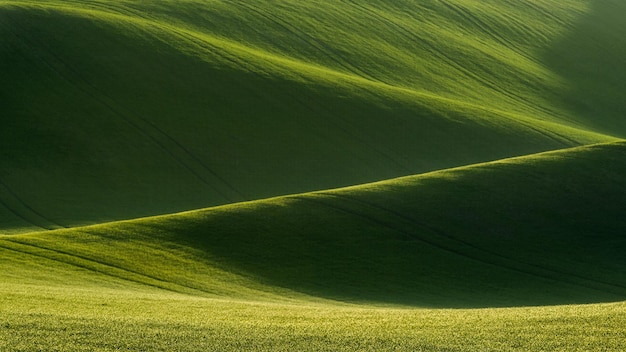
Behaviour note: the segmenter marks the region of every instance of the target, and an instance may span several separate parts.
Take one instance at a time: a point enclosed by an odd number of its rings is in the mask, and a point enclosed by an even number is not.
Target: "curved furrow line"
[[[539,38],[544,40],[549,41],[545,34],[533,27],[524,22],[520,22],[510,13],[505,12],[501,12],[498,14],[509,21],[509,23],[515,24],[510,28],[517,30],[518,35],[524,36],[524,39],[528,41],[537,40],[528,38]],[[540,65],[542,65],[541,60],[533,59],[531,57],[531,60],[536,62]]]
[[[199,159],[193,155],[188,153],[184,147],[183,147],[174,139],[165,134],[160,135],[159,129],[146,121],[137,122],[130,118],[105,100],[95,95],[89,95],[95,100],[107,107],[112,113],[121,118],[141,134],[150,140],[174,160],[178,164],[202,183],[214,191],[227,201],[232,202],[239,198],[235,198],[230,196],[225,192],[219,189],[214,182],[211,182],[207,177],[202,175],[203,172],[198,170],[197,165],[194,165]],[[211,172],[212,176],[221,179]],[[201,169],[204,164],[199,164]]]
[[[510,41],[505,39],[487,23],[471,13],[471,12],[461,6],[446,0],[439,0],[440,3],[463,19],[472,24],[496,42],[509,49],[521,56],[531,61],[535,60],[527,53],[521,50]]]
[[[571,285],[585,288],[622,297],[626,297],[626,293],[621,290],[626,290],[626,286],[617,285],[608,283],[600,282],[584,278],[585,281],[592,282],[604,287],[602,288],[575,280],[564,280],[555,272],[551,272],[547,270],[541,270],[546,272],[540,272],[524,269],[512,264],[499,262],[498,260],[491,260],[480,255],[474,255],[458,249],[457,246],[451,247],[434,240],[425,238],[417,235],[413,231],[408,231],[398,227],[397,223],[390,224],[371,215],[365,214],[357,211],[342,207],[310,197],[298,196],[289,196],[289,198],[302,200],[320,205],[340,211],[366,220],[401,234],[408,238],[428,245],[442,251],[456,255],[475,262],[504,269],[547,280],[565,283]],[[447,241],[453,239],[446,236]],[[432,230],[426,228],[430,233]]]
[[[164,22],[163,18],[151,16],[148,13],[119,4],[115,3],[110,3],[104,4],[92,1],[88,4],[81,2],[75,2],[79,8],[86,8],[101,12],[105,14],[119,16],[125,21],[132,23],[137,20],[146,21],[142,24],[157,28],[164,33],[172,34],[197,47],[204,53],[209,52],[227,62],[234,68],[239,69],[243,71],[257,73],[264,72],[264,66],[250,60],[246,60],[236,55],[227,55],[228,49],[209,43],[209,41],[202,38],[205,34],[208,37],[212,35],[181,27],[176,24]],[[162,38],[157,38],[168,45],[175,47],[172,43]],[[215,36],[217,40],[226,38]],[[238,5],[236,2],[231,5]],[[254,66],[254,70],[249,69]]]
[[[316,114],[317,119],[323,119],[326,126],[330,126],[334,129],[340,131],[345,135],[374,153],[380,155],[383,159],[387,160],[408,174],[414,172],[405,165],[373,143],[369,142],[367,138],[360,137],[356,132],[358,129],[351,125],[347,127],[342,126],[338,121],[344,121],[339,117],[334,119],[333,117],[338,115],[325,106],[320,104],[310,104],[310,102],[302,100],[299,95],[290,95],[290,99],[298,102],[303,107],[315,114]]]
[[[409,223],[425,229],[435,234],[462,245],[475,250],[481,254],[480,257],[483,258],[482,254],[486,254],[506,261],[511,265],[518,264],[549,273],[550,274],[556,274],[560,278],[564,275],[568,277],[598,284],[604,286],[609,286],[614,288],[626,290],[626,285],[599,280],[549,267],[527,262],[503,255],[497,252],[482,248],[470,242],[458,238],[423,222],[394,210],[360,199],[343,194],[324,192],[317,192],[314,194],[320,194],[353,202],[384,212]]]
[[[527,7],[532,9],[537,12],[541,13],[545,17],[564,27],[570,27],[571,25],[558,16],[557,16],[552,12],[547,10],[539,5],[537,1],[520,1],[519,4]]]
[[[11,189],[5,182],[0,179],[0,203],[10,212],[27,223],[45,230],[49,230],[63,228],[64,226],[59,225],[48,219],[30,206],[18,196],[16,192]],[[22,37],[12,31],[11,26],[0,20],[0,25],[18,39],[22,39]]]
[[[195,288],[160,279],[160,278],[142,273],[101,261],[67,252],[39,246],[29,243],[25,243],[17,241],[13,238],[6,238],[0,242],[0,247],[9,250],[32,256],[43,258],[60,263],[84,269],[102,274],[119,279],[165,290],[173,292],[182,293],[210,294],[212,293]]]
[[[94,9],[101,12],[105,13],[116,14],[127,17],[132,18],[142,19],[149,20],[157,20],[156,18],[150,17],[149,18],[148,13],[144,12],[137,11],[133,9],[118,2],[109,2],[103,3],[102,1],[94,0],[65,0],[62,2],[69,4],[73,4],[74,7],[78,9]]]
[[[343,213],[360,218],[388,229],[403,235],[404,238],[420,242],[436,249],[462,257],[469,260],[501,268],[504,266],[487,261],[483,258],[476,258],[469,255],[456,249],[446,247],[434,241],[416,235],[400,228],[395,225],[397,224],[389,224],[389,223],[372,216],[360,212],[323,201],[317,198],[302,196],[287,196],[291,199],[295,199],[312,203],[336,210]],[[526,272],[516,268],[506,268],[514,271],[535,276],[534,274]],[[322,193],[315,193],[315,195],[319,195]],[[546,278],[555,281],[553,278]]]
[[[527,53],[520,49],[509,40],[505,40],[503,36],[499,35],[491,26],[477,16],[474,15],[466,9],[447,0],[439,0],[439,2],[451,11],[475,26],[490,37],[496,42],[514,52],[521,57],[523,57],[532,62],[536,62],[536,60]],[[551,115],[554,113],[546,108],[534,104],[526,98],[518,94],[511,93],[512,96],[525,103],[527,107],[533,107],[546,114]],[[506,16],[508,15],[504,14],[502,15]]]
[[[552,131],[541,129],[532,125],[532,123],[518,118],[511,117],[506,113],[497,109],[485,109],[485,107],[450,99],[437,96],[426,95],[430,98],[440,101],[444,101],[453,104],[463,104],[472,107],[473,109],[489,111],[508,120],[512,120],[519,124],[552,140],[564,146],[580,145],[580,143],[567,137]],[[367,83],[376,84],[382,84],[376,88],[391,89],[395,91],[400,91],[422,97],[422,94],[412,89],[382,82],[378,82],[367,80]],[[195,42],[197,46],[205,45],[209,46],[216,51],[223,51],[219,47],[213,46],[198,38],[189,33],[178,33],[174,27],[169,30],[177,33],[186,39]],[[458,68],[466,72],[481,80],[483,79],[454,62],[451,58],[447,58],[447,61],[452,62]],[[323,67],[334,74],[340,74],[342,73]],[[359,76],[350,76],[351,79],[356,78],[358,80]],[[556,122],[558,126],[569,126]],[[434,46],[432,48],[433,52],[437,51]],[[423,42],[427,45],[431,45],[425,41]],[[241,86],[246,89],[246,84]],[[487,87],[488,83],[482,83]],[[324,106],[320,107],[328,111]],[[532,117],[527,119],[535,120]],[[578,127],[571,127],[578,130]],[[565,143],[564,140],[571,143]],[[552,134],[556,135],[557,137],[553,136]]]
[[[239,67],[249,72],[261,75],[264,70],[255,60],[242,60],[246,59],[240,55],[227,53],[239,50],[239,48],[228,48],[212,42],[212,38],[205,38],[199,33],[176,27],[171,25],[158,23],[141,19],[138,21],[148,21],[149,23],[136,25],[141,26],[156,26],[162,31],[164,36],[170,35],[175,36],[193,45],[201,52],[222,58],[225,62],[230,62],[231,67]],[[316,67],[320,69],[328,70],[328,73],[334,75],[340,75],[342,79],[353,80],[363,80],[363,82],[351,82],[354,83],[369,86],[371,83],[373,89],[389,89],[399,93],[414,95],[439,101],[445,101],[454,104],[462,104],[476,108],[484,111],[486,107],[481,107],[470,104],[418,92],[412,89],[398,86],[393,86],[380,82],[373,82],[362,77],[349,75],[343,77],[344,73],[333,71],[328,68]],[[219,182],[211,186],[222,185],[226,190],[221,193],[229,193],[234,190],[232,199],[243,200],[248,199],[235,188],[227,186]],[[486,109],[496,113],[508,120],[521,124],[520,119],[513,117],[506,113],[500,112],[496,110]],[[124,17],[123,15],[112,14],[111,10],[92,10],[95,11],[109,11],[105,14],[115,16],[122,16],[121,20],[132,22],[133,19]],[[535,127],[528,126],[528,124],[524,123],[531,129],[545,135],[561,144],[566,145],[563,141],[556,139],[540,131]],[[172,46],[171,39],[163,38],[163,42]],[[414,34],[407,30],[405,37],[409,37]],[[258,55],[258,53],[250,52],[251,55]],[[558,123],[556,124],[560,126],[568,126]],[[203,168],[196,163],[197,168]],[[278,66],[284,63],[277,62]],[[394,24],[386,24],[391,27]],[[245,89],[247,85],[241,85]],[[378,21],[384,21],[380,19],[375,19]],[[402,25],[399,30],[403,30]],[[297,63],[306,64],[302,62]],[[577,145],[580,143],[573,143]]]
[[[154,143],[177,163],[204,184],[212,189],[226,200],[232,202],[248,199],[225,179],[219,175],[205,163],[177,140],[148,120],[121,107],[117,107],[114,100],[100,90],[81,75],[43,43],[33,38],[28,39],[20,37],[28,47],[36,47],[46,52],[47,58],[39,57],[40,61],[45,64],[63,79],[88,96],[108,109],[111,113],[124,121],[142,135]],[[52,59],[57,65],[48,63]],[[34,40],[35,45],[27,43]],[[37,50],[31,50],[33,54]],[[63,70],[56,67],[61,66]],[[69,75],[64,72],[69,72]]]
[[[0,204],[12,214],[23,221],[27,224],[30,224],[36,227],[38,227],[44,230],[50,230],[52,229],[45,226],[47,225],[41,225],[36,223],[20,213],[14,210],[14,208],[5,201],[4,201],[2,196],[0,194]]]
[[[461,253],[453,249],[448,250],[433,242],[427,239],[416,237],[405,231],[373,217],[353,210],[341,207],[321,200],[316,197],[295,195],[293,196],[287,196],[288,199],[294,199],[319,205],[328,208],[360,218],[381,226],[400,234],[406,239],[412,239],[417,241],[444,251],[459,255],[471,260],[480,261],[476,259],[467,257]],[[317,196],[319,193],[315,193]]]
[[[551,112],[537,106],[523,97],[500,87],[496,84],[486,79],[472,71],[466,68],[440,49],[428,41],[413,33],[403,26],[398,24],[385,16],[371,9],[352,0],[344,0],[360,10],[372,19],[381,23],[398,33],[410,41],[417,41],[423,44],[433,55],[461,73],[488,88],[510,99],[514,102],[523,103],[527,109],[545,113],[552,115]]]
[[[260,55],[255,50],[243,46],[239,48],[228,48],[212,42],[215,38],[198,33],[154,20],[138,19],[147,23],[137,24],[133,22],[136,18],[129,18],[123,15],[113,13],[105,7],[101,6],[103,10],[93,9],[93,11],[100,11],[104,14],[111,16],[120,16],[120,20],[140,26],[145,26],[157,28],[165,34],[172,35],[196,47],[203,53],[212,55],[220,58],[234,68],[240,68],[245,71],[261,75],[267,70],[255,60],[246,59],[237,54],[227,54],[230,52],[242,50],[248,55]],[[327,67],[319,66],[285,57],[287,63],[292,62],[301,65],[310,66],[318,70],[322,70],[328,74],[352,83],[377,89],[387,89],[398,93],[414,95],[421,98],[433,99],[437,101],[444,101],[448,103],[466,105],[477,109],[495,112],[508,119],[518,121],[518,119],[509,117],[509,115],[500,111],[466,102],[450,99],[440,96],[417,91],[411,88],[369,80],[363,77],[333,70]],[[474,78],[484,86],[493,90],[507,93],[458,64],[430,43],[397,24],[370,10],[349,0],[344,0],[353,3],[355,7],[361,8],[373,20],[380,22],[397,32],[410,41],[421,41],[432,53],[443,61],[448,63],[461,73]],[[168,39],[158,38],[168,45],[173,45]],[[281,66],[286,63],[272,61],[272,63]],[[44,8],[54,9],[54,6],[44,6]],[[519,102],[514,96],[508,97]],[[80,13],[81,9],[72,10]],[[272,56],[278,60],[280,58]],[[14,1],[10,3],[19,3]]]
[[[238,2],[227,0],[222,0],[236,6],[249,8],[264,17],[280,26],[291,33],[297,36],[305,42],[310,42],[298,35],[299,33],[313,41],[317,42],[322,46],[327,49],[329,58],[333,59],[333,54],[339,56],[334,50],[322,42],[302,31],[297,31],[297,29],[286,22],[275,16],[257,6],[243,2]],[[352,138],[356,141],[365,145],[372,150],[408,172],[412,171],[404,165],[397,161],[388,154],[381,150],[364,139],[358,137],[347,129],[340,126],[332,119],[326,118],[325,121]],[[316,112],[309,104],[305,102],[298,96],[290,95],[291,99],[298,102],[310,111]],[[392,84],[378,78],[372,76],[361,70],[368,77],[360,76],[371,81],[377,81],[386,85],[393,86]],[[334,114],[324,106],[318,105],[314,105],[318,108],[320,108],[326,112],[326,114],[319,114],[320,117],[329,117]],[[351,71],[355,75],[359,76],[357,72]],[[334,60],[339,64],[342,64],[339,60]],[[359,68],[351,64],[354,69]],[[293,29],[286,28],[288,26],[293,27]],[[349,67],[343,67],[350,71]],[[247,85],[241,85],[244,87]],[[346,59],[345,61],[349,63]]]
[[[78,268],[87,270],[122,280],[130,282],[153,287],[179,293],[181,291],[172,290],[162,286],[148,283],[138,279],[131,279],[123,275],[115,275],[110,272],[111,269],[115,272],[115,268],[108,268],[109,270],[102,269],[98,269],[94,263],[73,263],[67,260],[57,258],[53,255],[48,255],[41,253],[36,253],[23,249],[17,249],[23,245],[19,243],[17,247],[15,243],[7,244],[11,241],[0,241],[0,248],[22,254],[48,260],[62,264]]]
[[[229,202],[243,201],[248,198],[222,177],[181,143],[150,121],[141,117],[122,106],[115,106],[114,100],[105,94],[100,92],[101,99],[96,95],[91,96],[104,105],[112,112],[123,118],[127,122],[142,134],[150,139],[175,160],[180,165],[193,175],[204,184],[212,189]],[[219,187],[220,183],[226,187]],[[137,118],[133,119],[129,116],[134,116]]]
[[[364,5],[352,0],[344,0],[358,9],[369,18],[382,24],[391,30],[399,34],[410,42],[419,42],[432,54],[438,59],[446,63],[454,69],[470,78],[473,78],[488,88],[494,89],[493,84],[492,84],[456,62],[455,60],[427,40],[415,34],[403,26]]]
[[[46,230],[65,228],[66,227],[51,220],[40,212],[36,210],[26,202],[2,180],[0,178],[0,203],[12,213],[26,222]]]
[[[247,9],[275,24],[290,34],[319,51],[320,53],[324,53],[327,58],[336,63],[339,67],[343,67],[348,72],[361,77],[372,80],[379,80],[368,73],[364,71],[344,58],[327,44],[290,24],[279,17],[274,15],[258,6],[245,2],[222,0],[222,1],[238,7]],[[342,57],[343,61],[338,59]]]
[[[554,135],[562,140],[568,141],[571,146],[577,146],[581,145],[581,143],[576,141],[573,139],[555,131],[543,130],[543,133],[539,130],[537,130],[538,133],[542,133],[548,135]]]
[[[243,61],[241,58],[234,55],[226,55],[227,51],[224,48],[211,44],[207,41],[199,38],[199,36],[191,31],[163,22],[162,18],[154,17],[150,17],[147,13],[130,8],[117,3],[109,3],[105,4],[95,1],[87,3],[80,1],[73,1],[76,5],[75,11],[82,14],[83,9],[100,12],[104,15],[114,16],[127,23],[139,27],[144,31],[148,26],[152,29],[156,29],[164,34],[174,35],[199,48],[204,52],[208,52],[228,63],[231,67],[240,69],[246,71],[248,66],[256,66],[259,71],[263,71],[260,66],[248,61]],[[149,32],[157,39],[172,47],[172,43],[159,36],[152,32]],[[55,8],[53,5],[49,8]]]
[[[305,42],[309,43],[303,36],[310,38],[310,41],[314,41],[325,47],[328,52],[327,54],[329,58],[333,58],[333,54],[338,55],[335,51],[322,42],[302,31],[298,32],[295,28],[291,29],[287,28],[288,23],[275,16],[257,6],[246,3],[241,3],[225,0],[227,2],[235,6],[246,7],[280,26],[284,29],[297,36]],[[395,165],[400,167],[407,172],[411,172],[407,167],[396,160],[386,153],[362,138],[358,138],[354,133],[349,132],[349,130],[338,125],[328,118],[324,120],[331,124],[360,143],[365,145],[376,153],[391,161]],[[141,18],[146,18],[152,20],[157,20],[145,16],[145,14],[133,11],[124,6],[117,4],[112,4],[99,7],[108,10],[113,10],[120,13]],[[297,96],[291,95],[292,99],[299,102],[303,106],[309,110],[314,111],[310,106]],[[370,75],[369,78],[365,77],[366,79],[375,80],[385,84],[392,85]],[[181,32],[177,32],[178,35],[185,36],[187,40],[194,40],[190,34],[185,35]],[[326,109],[322,106],[318,106],[326,111],[327,114],[322,114],[318,116],[331,116],[332,112]],[[239,194],[239,200],[247,199],[247,197],[236,190],[232,188],[235,192]],[[219,55],[216,51],[217,47],[212,47],[212,53]],[[249,94],[259,95],[248,88]],[[241,84],[242,88],[247,88],[247,85]],[[334,60],[339,64],[342,64],[339,60]],[[352,73],[358,76],[358,73],[352,71]],[[198,41],[206,44],[203,40]],[[179,147],[184,148],[180,143]],[[198,158],[197,162],[202,163]],[[154,129],[158,127],[153,125]],[[173,27],[171,31],[175,31]],[[199,42],[195,44],[201,45]],[[344,68],[349,69],[345,65]],[[224,179],[223,182],[228,183]],[[356,66],[351,65],[356,69]],[[367,74],[366,72],[362,71],[363,73]],[[301,37],[298,33],[302,34]],[[319,50],[324,50],[319,48]]]
[[[581,144],[580,143],[570,138],[550,130],[540,128],[533,126],[533,124],[529,122],[524,121],[520,119],[516,119],[516,122],[522,126],[559,144],[565,147],[577,146]]]

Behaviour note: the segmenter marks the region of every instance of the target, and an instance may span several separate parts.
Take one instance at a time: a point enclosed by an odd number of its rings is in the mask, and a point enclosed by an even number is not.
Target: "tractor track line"
[[[443,231],[418,220],[391,209],[353,197],[342,194],[337,194],[325,192],[319,192],[318,194],[339,198],[356,203],[365,205],[371,208],[383,211],[407,222],[411,224],[416,225],[447,239],[486,254],[511,262],[515,264],[519,264],[562,276],[564,275],[573,278],[598,284],[626,290],[626,285],[603,281],[548,267],[526,262],[491,251],[477,246],[472,243],[455,237]]]
[[[299,30],[292,25],[258,6],[253,5],[249,3],[224,0],[234,6],[245,7],[279,26],[289,33],[295,36],[304,42],[323,53],[325,53],[327,58],[354,75],[359,76],[372,81],[378,81],[389,85],[391,84],[379,78],[374,76],[347,60],[339,53],[330,46],[322,41],[301,30]]]
[[[9,197],[14,199],[17,206],[23,208],[27,213],[25,214],[16,209],[15,205],[11,206],[5,197],[4,199],[0,199],[0,202],[11,212],[27,222],[41,228],[48,230],[62,228],[66,228],[66,226],[61,225],[51,220],[41,213],[32,207],[26,202],[2,180],[0,178],[0,195],[2,188]],[[33,215],[29,216],[26,214]]]
[[[5,238],[4,240],[11,243],[15,246],[30,247],[43,253],[36,253],[23,249],[19,249],[0,242],[0,247],[17,252],[54,261],[98,273],[115,278],[127,281],[178,293],[188,294],[189,290],[194,291],[199,291],[205,294],[210,293],[191,287],[175,283],[121,267],[90,258],[73,254],[68,252],[57,250],[36,245]],[[84,262],[83,264],[70,262],[72,258],[78,261]],[[54,257],[68,257],[69,260],[63,260],[59,258]],[[177,290],[167,286],[181,287]],[[97,269],[98,265],[111,271],[104,269]],[[138,277],[133,279],[127,276],[133,276]],[[114,274],[110,271],[119,272],[118,274]],[[43,254],[50,251],[50,255]],[[126,277],[123,273],[127,273]],[[141,280],[142,277],[146,280]]]
[[[291,196],[288,198],[300,200],[324,206],[354,216],[365,219],[371,222],[401,234],[413,240],[424,243],[439,250],[459,256],[466,259],[486,265],[508,270],[550,281],[563,283],[614,295],[621,297],[625,297],[624,292],[614,292],[605,288],[601,288],[578,282],[564,281],[545,274],[529,271],[513,266],[487,260],[481,257],[473,256],[457,249],[449,248],[434,241],[417,236],[413,233],[391,225],[384,221],[375,218],[371,216],[338,206],[312,197],[300,196]],[[614,289],[620,287],[615,285],[608,285]]]
[[[51,50],[44,44],[38,41],[37,45],[27,44],[28,46],[41,48],[67,71],[77,78],[82,84],[77,84],[75,80],[69,77],[51,64],[45,64],[50,68],[55,71],[58,75],[98,103],[104,106],[116,116],[123,120],[144,136],[157,145],[181,166],[207,186],[211,188],[229,202],[246,199],[246,197],[238,191],[224,179],[211,169],[195,155],[175,139],[151,122],[141,117],[131,113],[129,113],[137,118],[131,118],[130,116],[114,106],[113,100],[84,78],[73,69],[62,59]],[[214,183],[210,182],[207,177],[202,175],[197,169],[203,170],[228,188],[232,193],[237,194],[237,197],[227,195],[223,190],[219,190]],[[25,38],[18,36],[26,43],[30,42]],[[44,58],[40,57],[41,62],[47,62]],[[85,85],[88,89],[81,87]],[[196,167],[192,166],[196,163]]]

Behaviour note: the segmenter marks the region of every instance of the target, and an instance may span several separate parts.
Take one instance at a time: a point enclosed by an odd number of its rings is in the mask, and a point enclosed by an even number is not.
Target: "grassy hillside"
[[[0,348],[29,351],[35,346],[51,350],[205,350],[211,348],[226,350],[323,350],[523,351],[534,350],[570,351],[623,349],[624,303],[597,304],[601,302],[623,301],[626,296],[624,217],[620,215],[626,205],[626,142],[590,146],[458,168],[343,189],[288,196],[164,216],[78,228],[0,237],[0,296]],[[494,306],[560,305],[531,308],[493,308]]]
[[[622,58],[626,55],[626,2],[619,0],[419,0],[255,0],[0,0],[0,351],[218,350],[223,351],[361,350],[368,351],[623,351],[626,319],[626,216],[626,77]]]
[[[598,114],[565,105],[585,91],[576,77],[584,76],[595,92],[610,92],[618,98],[621,79],[606,80],[608,73],[619,70],[619,62],[602,63],[603,73],[594,76],[589,71],[601,58],[579,67],[564,59],[578,49],[564,44],[581,22],[590,41],[603,48],[621,47],[623,28],[618,18],[593,26],[585,19],[609,6],[617,13],[624,5],[614,0],[591,7],[585,1],[511,3],[466,1],[412,2],[370,1],[364,4],[348,1],[297,2],[289,0],[254,3],[223,1],[202,2],[186,1],[4,1],[0,2],[0,64],[3,75],[0,140],[0,221],[4,232],[19,232],[172,212],[244,200],[350,185],[517,155],[611,140],[624,134],[618,123],[611,131],[603,127],[617,120],[623,106],[616,102]],[[606,93],[588,94],[584,104],[604,103]],[[595,40],[612,29],[612,40]]]
[[[268,199],[167,216],[74,229],[1,237],[1,250],[69,264],[132,281],[170,290],[202,295],[246,298],[276,295],[297,298],[302,294],[336,300],[405,304],[442,307],[483,307],[597,302],[620,300],[626,297],[626,264],[622,255],[626,241],[622,230],[626,225],[622,213],[626,205],[626,143],[615,143],[542,154],[426,174],[344,189]]]
[[[592,1],[587,4],[587,12],[568,33],[559,40],[545,53],[546,61],[553,71],[566,79],[568,83],[563,103],[565,107],[584,120],[586,124],[598,131],[623,133],[625,124],[623,116],[626,112],[625,98],[626,86],[626,73],[623,69],[623,58],[626,53],[626,45],[621,41],[626,30],[626,24],[621,17],[625,5],[617,1]]]
[[[209,350],[232,351],[327,351],[494,351],[622,351],[626,346],[623,337],[626,308],[623,303],[531,308],[464,310],[397,309],[314,304],[303,305],[213,300],[168,293],[127,291],[118,289],[76,290],[30,288],[8,291],[3,285],[0,289],[6,304],[0,304],[0,348],[13,351],[37,351],[43,349],[51,351],[149,351],[204,351]]]

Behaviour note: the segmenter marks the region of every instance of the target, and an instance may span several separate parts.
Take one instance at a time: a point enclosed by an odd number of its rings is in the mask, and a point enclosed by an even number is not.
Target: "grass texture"
[[[626,137],[625,2],[618,0],[437,0],[321,0],[207,1],[185,0],[0,0],[0,351],[50,351],[242,351],[625,351],[626,247]]]
[[[184,213],[78,228],[0,237],[2,271],[4,335],[6,348],[32,350],[35,340],[53,350],[177,349],[264,350],[289,350],[297,346],[305,350],[510,350],[615,350],[623,349],[623,303],[626,293],[624,218],[619,216],[626,204],[624,143],[611,143],[522,157],[342,189],[281,197]],[[452,197],[462,190],[465,197]]]
[[[621,57],[622,20],[614,15],[584,28],[586,41],[600,48],[593,50],[580,46],[573,28],[599,12],[619,13],[623,6],[620,1],[555,3],[550,1],[530,1],[523,3],[464,1],[411,2],[371,1],[361,4],[350,1],[272,1],[249,3],[230,1],[0,1],[0,63],[3,74],[0,142],[2,227],[13,232],[63,227],[179,211],[247,200],[351,185],[520,155],[622,138],[624,130],[618,123],[624,110],[619,94],[623,91],[620,61],[601,62],[602,57],[591,57],[582,64],[568,63],[581,53],[609,51],[608,57]],[[604,106],[601,112],[579,106]],[[593,91],[582,100],[580,91]]]
[[[34,351],[42,349],[50,351],[204,351],[208,350],[231,351],[382,351],[619,351],[625,348],[622,326],[626,323],[626,307],[621,303],[531,308],[464,310],[437,310],[386,308],[340,305],[298,305],[214,300],[164,293],[111,290],[83,291],[61,289],[44,291],[25,288],[9,291],[3,286],[2,293],[9,304],[1,306],[0,348],[13,351]]]

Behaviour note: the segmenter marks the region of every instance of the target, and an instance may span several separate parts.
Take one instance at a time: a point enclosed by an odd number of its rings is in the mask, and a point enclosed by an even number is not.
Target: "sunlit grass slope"
[[[355,184],[536,152],[604,141],[623,136],[623,127],[607,128],[624,111],[619,99],[597,114],[567,105],[586,91],[582,75],[595,92],[584,99],[586,105],[605,102],[606,93],[618,98],[622,80],[605,80],[610,72],[622,70],[618,61],[602,64],[602,75],[590,72],[593,62],[580,66],[557,60],[579,50],[565,44],[581,23],[585,24],[585,44],[622,49],[624,28],[616,16],[593,25],[588,19],[610,7],[617,14],[624,6],[622,2],[552,1],[507,2],[491,1],[266,1],[1,1],[0,6],[0,123],[0,227],[5,234],[171,212],[233,202]],[[605,40],[596,40],[607,31],[614,33]]]
[[[626,142],[589,146],[476,165],[342,189],[288,196],[171,215],[77,228],[0,237],[0,349],[16,351],[52,350],[61,351],[169,350],[274,351],[308,350],[495,351],[619,351],[625,348],[623,336],[626,313],[624,303],[600,303],[625,300],[626,294],[625,229],[626,185]],[[559,306],[513,307],[542,304]]]
[[[270,300],[282,297],[300,299],[307,296],[354,302],[396,303],[436,307],[482,307],[582,303],[622,300],[626,298],[625,219],[622,212],[626,207],[626,143],[598,145],[495,162],[343,189],[282,197],[166,216],[80,228],[1,237],[0,245],[7,268],[28,282],[34,275],[19,272],[23,266],[41,261],[71,265],[134,282],[184,293],[245,299],[265,297]],[[9,259],[17,254],[22,260]]]
[[[623,351],[626,347],[622,328],[626,323],[626,305],[622,303],[549,307],[470,310],[377,308],[333,305],[248,302],[205,299],[169,293],[118,289],[79,290],[33,287],[15,288],[2,285],[0,289],[4,299],[0,302],[0,349],[10,351],[208,351],[412,351],[486,351],[490,352],[523,351]]]

